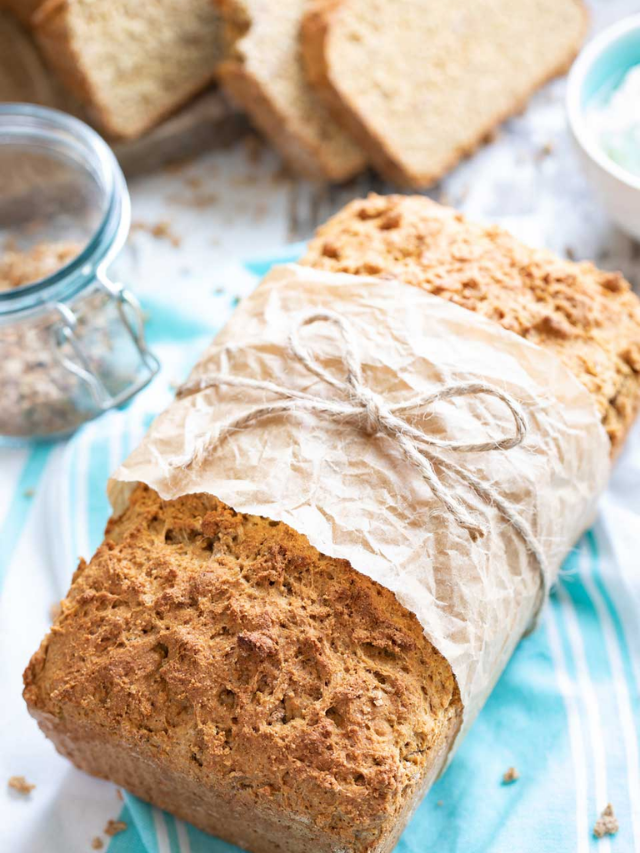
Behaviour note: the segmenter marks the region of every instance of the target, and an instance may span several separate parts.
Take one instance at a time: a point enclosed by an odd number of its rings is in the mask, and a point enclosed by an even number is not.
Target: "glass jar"
[[[152,379],[160,365],[145,344],[142,309],[130,291],[110,277],[109,270],[126,242],[130,224],[130,201],[124,177],[112,151],[96,133],[80,121],[56,110],[22,104],[0,105],[0,390],[0,439],[11,441],[63,436],[108,409],[123,404]]]

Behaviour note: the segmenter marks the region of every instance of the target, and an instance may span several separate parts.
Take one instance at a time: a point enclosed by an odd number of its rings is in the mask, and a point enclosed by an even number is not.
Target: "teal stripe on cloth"
[[[33,499],[38,485],[45,470],[53,445],[48,442],[34,444],[30,451],[20,476],[8,511],[5,516],[0,529],[0,593],[15,550],[33,505]]]
[[[539,629],[521,643],[447,771],[423,801],[398,844],[396,853],[619,853],[634,851],[634,813],[640,814],[640,797],[635,793],[632,737],[637,747],[640,699],[633,669],[639,653],[629,642],[629,627],[622,615],[621,594],[614,557],[591,531],[568,557]],[[124,411],[112,412],[80,430],[68,443],[68,508],[74,549],[85,548],[87,557],[100,541],[109,510],[105,495],[106,478],[120,458],[132,450],[142,432],[171,397],[169,383],[182,380],[213,333],[223,324],[237,297],[226,291],[205,310],[194,313],[158,300],[147,300],[150,339],[164,366],[160,377]],[[199,831],[127,794],[121,816],[129,829],[110,840],[109,853],[235,853],[236,847]],[[590,833],[598,814],[606,804],[600,795],[605,789],[621,819],[617,837],[596,842]],[[274,264],[296,260],[303,249],[303,245],[245,263],[245,271],[259,278]],[[502,775],[512,765],[521,774],[516,784],[502,785]],[[32,480],[47,459],[29,460]],[[29,505],[21,507],[15,519],[24,526]]]
[[[295,262],[301,257],[305,250],[306,246],[306,242],[299,242],[288,246],[281,252],[268,257],[264,257],[244,260],[244,267],[259,280],[266,275],[273,266]]]

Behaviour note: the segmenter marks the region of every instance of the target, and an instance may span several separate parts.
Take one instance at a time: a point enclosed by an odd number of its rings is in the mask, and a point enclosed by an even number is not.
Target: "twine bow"
[[[347,422],[370,435],[385,435],[395,442],[411,465],[417,470],[429,486],[433,494],[461,527],[468,531],[473,539],[486,534],[489,528],[485,520],[472,516],[462,501],[445,488],[435,467],[458,478],[488,506],[496,508],[521,537],[528,551],[538,563],[542,577],[544,603],[548,587],[548,574],[545,558],[527,522],[519,516],[513,503],[503,498],[494,487],[485,483],[439,451],[463,453],[508,450],[521,444],[526,437],[528,429],[526,417],[521,407],[512,397],[495,386],[482,382],[457,383],[443,386],[436,391],[419,395],[404,402],[390,403],[369,388],[364,381],[357,343],[352,325],[339,315],[326,311],[318,311],[299,320],[290,333],[289,345],[297,360],[311,373],[340,392],[340,398],[326,399],[265,380],[256,380],[248,377],[213,374],[183,385],[178,391],[177,398],[184,398],[213,387],[229,386],[259,390],[272,394],[276,399],[255,408],[222,426],[218,432],[205,434],[187,457],[173,463],[173,468],[187,468],[217,446],[232,432],[243,429],[268,416],[305,412],[311,412]],[[406,413],[419,410],[439,401],[474,395],[494,396],[504,404],[513,418],[514,428],[511,434],[476,442],[466,443],[432,437],[415,428],[401,416]],[[347,371],[346,380],[337,378],[324,369],[313,354],[300,342],[301,329],[317,322],[326,322],[338,328],[343,342],[342,359]]]

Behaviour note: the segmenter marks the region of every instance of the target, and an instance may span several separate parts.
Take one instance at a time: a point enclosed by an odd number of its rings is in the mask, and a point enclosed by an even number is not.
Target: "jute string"
[[[364,382],[358,346],[352,325],[339,315],[326,311],[318,311],[304,317],[295,324],[289,336],[290,349],[301,364],[311,373],[340,392],[340,399],[326,399],[275,383],[241,376],[211,374],[183,385],[178,391],[177,398],[184,398],[213,387],[228,386],[258,390],[272,394],[276,400],[258,406],[225,424],[214,433],[204,433],[187,456],[172,463],[173,468],[187,468],[199,461],[233,432],[249,427],[264,417],[310,412],[348,423],[370,435],[385,435],[395,442],[411,465],[417,470],[429,486],[433,494],[462,528],[468,531],[474,540],[488,533],[489,528],[485,519],[472,515],[459,497],[444,486],[438,470],[457,477],[489,507],[494,507],[517,532],[539,567],[542,578],[541,608],[548,592],[549,574],[544,555],[528,523],[520,517],[514,504],[501,496],[497,489],[486,483],[439,451],[466,453],[508,450],[521,444],[527,436],[528,424],[522,408],[512,397],[495,386],[484,382],[470,382],[445,385],[433,392],[422,394],[404,402],[390,403],[370,389]],[[470,443],[434,438],[417,429],[402,418],[401,414],[421,410],[439,401],[488,394],[504,403],[512,416],[514,428],[511,434]],[[313,354],[300,341],[301,329],[318,322],[327,322],[339,330],[343,343],[341,355],[347,374],[345,380],[337,378],[324,369]]]

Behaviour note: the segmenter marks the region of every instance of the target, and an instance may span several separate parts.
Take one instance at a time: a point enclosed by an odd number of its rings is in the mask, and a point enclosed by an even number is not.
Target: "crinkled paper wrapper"
[[[457,679],[464,710],[463,730],[472,722],[542,603],[540,568],[510,524],[454,477],[441,472],[442,480],[490,529],[476,541],[454,521],[389,437],[371,437],[353,427],[318,414],[290,414],[266,418],[228,436],[197,465],[173,470],[168,463],[189,455],[196,439],[270,399],[265,392],[223,386],[175,401],[156,419],[145,439],[115,474],[108,489],[115,512],[122,511],[135,482],[145,482],[167,500],[197,491],[212,494],[238,511],[285,522],[306,537],[323,554],[348,560],[356,570],[388,588],[419,620],[429,641],[446,657]],[[476,314],[397,281],[327,273],[291,264],[275,269],[241,305],[195,367],[191,379],[217,372],[263,379],[332,399],[339,393],[309,373],[292,355],[286,342],[294,321],[316,309],[331,309],[352,323],[360,347],[365,383],[392,403],[452,382],[481,381],[496,385],[517,399],[527,411],[529,430],[525,443],[507,451],[451,453],[455,461],[498,490],[529,523],[546,556],[552,582],[564,557],[593,517],[596,499],[607,482],[610,446],[591,396],[555,356]],[[440,402],[407,419],[430,435],[460,441],[478,441],[512,431],[511,417],[502,402],[485,395]],[[339,336],[328,324],[316,324],[302,331],[303,339],[333,374],[344,377]]]

